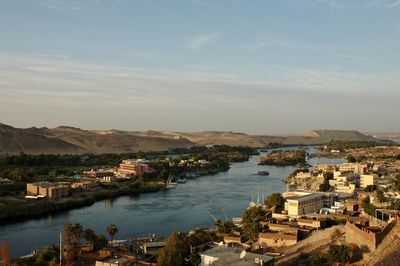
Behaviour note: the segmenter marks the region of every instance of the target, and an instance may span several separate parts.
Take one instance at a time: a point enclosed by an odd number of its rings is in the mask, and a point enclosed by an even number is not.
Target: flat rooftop
[[[205,255],[213,257],[219,259],[211,265],[218,266],[226,266],[230,265],[235,266],[249,266],[260,265],[255,263],[255,259],[263,260],[264,265],[266,265],[274,260],[274,258],[269,256],[252,253],[247,252],[244,259],[240,259],[240,254],[243,250],[235,250],[235,249],[223,246],[219,246],[205,251],[200,254]]]

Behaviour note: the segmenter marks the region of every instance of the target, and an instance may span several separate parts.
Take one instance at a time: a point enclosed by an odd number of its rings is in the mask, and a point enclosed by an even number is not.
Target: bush
[[[347,263],[351,261],[352,255],[352,250],[348,247],[344,245],[334,245],[330,246],[327,253],[327,260],[333,263]]]

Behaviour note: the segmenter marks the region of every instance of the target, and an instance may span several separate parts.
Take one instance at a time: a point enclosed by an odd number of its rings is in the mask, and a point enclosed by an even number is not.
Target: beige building
[[[278,247],[295,245],[297,242],[297,238],[298,240],[297,233],[296,235],[292,234],[288,234],[277,232],[270,232],[268,233],[259,233],[259,237],[258,242],[262,245],[266,245],[274,247]]]
[[[353,172],[361,174],[365,172],[368,168],[368,166],[367,164],[353,163],[344,163],[339,165],[339,171],[342,172]]]
[[[248,252],[239,253],[233,248],[228,247],[224,246],[218,246],[205,251],[200,254],[201,261],[200,266],[252,266],[256,265],[273,266],[274,264],[274,258],[266,255],[257,254]],[[243,253],[243,258],[239,257]]]
[[[378,181],[378,175],[376,174],[362,174],[360,177],[360,186],[361,188],[365,188],[369,185],[377,185]]]
[[[142,161],[144,160],[139,159],[135,160],[136,159],[126,159],[128,160],[123,160],[121,164],[119,166],[117,173],[117,177],[123,178],[127,178],[139,176],[144,173],[153,173],[156,171]]]
[[[76,189],[87,190],[93,189],[98,187],[98,184],[91,179],[84,179],[74,183],[71,186],[72,189]]]
[[[102,169],[94,170],[93,168],[92,170],[83,172],[83,176],[87,178],[100,178],[98,179],[105,177],[114,177],[114,171],[111,169],[106,169],[108,170]]]
[[[71,184],[68,182],[58,182],[54,183],[46,182],[38,182],[34,183],[27,183],[27,195],[30,196],[38,196],[40,195],[50,199],[61,199],[61,198],[69,196],[71,188]]]
[[[289,216],[299,216],[311,213],[314,213],[324,207],[329,207],[333,205],[334,201],[334,195],[331,193],[322,193],[298,192],[299,196],[290,197],[286,197],[285,208]]]

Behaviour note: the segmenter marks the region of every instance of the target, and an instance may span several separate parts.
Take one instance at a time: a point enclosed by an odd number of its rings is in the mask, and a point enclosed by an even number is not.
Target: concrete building
[[[298,238],[297,234],[288,234],[277,232],[270,232],[266,233],[259,233],[259,236],[258,241],[261,245],[265,245],[273,247],[279,247],[295,245],[297,242]]]
[[[300,218],[299,218],[297,220],[297,225],[300,227],[316,228],[317,229],[322,227],[322,223],[323,221],[319,219]]]
[[[251,253],[247,252],[243,259],[240,256],[241,252],[229,247],[223,246],[218,246],[205,251],[200,253],[201,261],[200,266],[254,266],[258,265],[269,266],[274,266],[274,258],[269,256]]]
[[[328,207],[328,208],[334,204],[335,195],[332,193],[327,193],[313,192],[315,193],[307,192],[291,192],[283,194],[286,199],[285,205],[285,209],[289,216],[295,216],[295,217],[311,213],[314,213],[324,207]]]
[[[95,170],[93,169],[89,171],[84,171],[83,173],[83,177],[88,178],[97,178],[99,179],[105,177],[113,177],[114,175],[114,171],[111,169],[106,169],[108,170],[102,169]]]
[[[98,184],[92,179],[83,179],[79,181],[72,184],[71,187],[72,189],[83,190],[87,190],[94,189],[98,187]]]
[[[297,243],[298,237],[298,228],[289,226],[288,225],[276,224],[269,223],[268,228],[269,232],[259,233],[259,236],[258,241],[260,245],[275,246],[273,247],[289,246],[294,245]]]
[[[129,262],[132,262],[126,258],[122,257],[121,258],[117,258],[109,259],[102,261],[96,261],[96,262],[95,266],[123,266],[128,265]]]
[[[311,173],[309,172],[298,172],[295,177],[295,179],[307,179],[311,178]]]
[[[346,227],[346,243],[352,243],[357,245],[360,247],[367,247],[370,251],[374,251],[391,229],[394,225],[394,223],[381,227],[376,226],[372,227],[372,226],[358,224],[347,220]]]
[[[368,166],[367,164],[353,163],[344,163],[339,165],[339,171],[342,172],[353,172],[357,173],[362,174],[366,172],[368,168]]]
[[[378,175],[376,174],[362,174],[360,177],[360,186],[361,188],[365,188],[369,185],[377,185],[378,183]]]
[[[37,182],[35,183],[27,183],[27,195],[30,196],[43,196],[50,199],[61,199],[61,198],[69,196],[71,188],[71,184],[68,182],[58,182],[54,183],[46,182]]]
[[[146,164],[141,161],[143,160],[139,159],[135,160],[136,159],[126,159],[128,160],[123,160],[121,164],[119,166],[117,173],[117,177],[124,178],[129,178],[139,176],[144,173],[153,173],[156,171]]]
[[[148,254],[156,256],[158,255],[161,249],[165,247],[165,242],[161,241],[156,241],[152,242],[149,242],[145,243],[142,245],[144,254]]]

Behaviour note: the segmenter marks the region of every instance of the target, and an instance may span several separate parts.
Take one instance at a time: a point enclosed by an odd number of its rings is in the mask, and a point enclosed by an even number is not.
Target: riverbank
[[[60,200],[51,200],[33,201],[21,203],[22,202],[9,201],[8,204],[4,204],[0,209],[0,224],[7,224],[18,221],[55,213],[89,206],[98,201],[106,199],[110,199],[122,196],[133,195],[137,196],[142,193],[148,193],[160,191],[166,186],[161,182],[154,182],[144,183],[136,182],[131,184],[112,188],[105,188],[77,194],[71,197]]]

